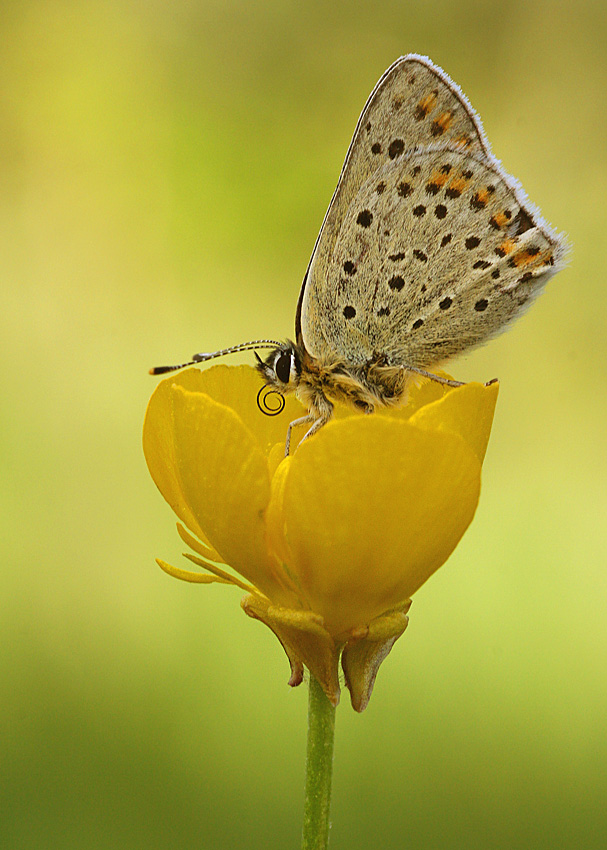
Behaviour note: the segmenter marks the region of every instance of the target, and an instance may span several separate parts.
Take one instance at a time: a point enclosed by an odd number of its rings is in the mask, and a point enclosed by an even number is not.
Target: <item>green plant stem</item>
[[[320,685],[314,676],[310,675],[308,714],[308,734],[306,768],[306,781],[302,846],[302,850],[326,850],[328,843],[334,740],[335,716],[335,707],[330,703]]]

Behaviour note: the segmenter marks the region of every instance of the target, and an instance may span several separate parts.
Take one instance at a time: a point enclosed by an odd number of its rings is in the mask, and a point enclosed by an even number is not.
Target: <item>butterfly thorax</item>
[[[405,399],[408,382],[408,375],[402,367],[390,365],[380,354],[361,365],[347,364],[334,358],[328,359],[313,358],[309,353],[304,352],[297,394],[301,401],[309,407],[318,407],[318,402],[325,399],[353,407],[371,413],[376,406],[391,406],[400,404]]]
[[[294,392],[313,417],[328,420],[332,415],[334,403],[344,404],[370,413],[378,406],[392,406],[401,404],[405,399],[411,375],[400,366],[390,365],[384,356],[377,354],[366,363],[358,365],[347,364],[336,357],[315,358],[301,346],[289,341],[272,352],[265,361],[259,360],[258,367],[266,384],[284,394]]]

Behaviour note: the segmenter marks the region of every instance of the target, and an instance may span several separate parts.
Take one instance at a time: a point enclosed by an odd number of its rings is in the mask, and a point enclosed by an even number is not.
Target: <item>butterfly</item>
[[[295,392],[309,412],[289,425],[285,442],[288,456],[293,427],[306,425],[305,441],[331,419],[335,403],[346,403],[371,414],[377,406],[403,404],[411,381],[419,374],[455,387],[462,384],[430,373],[428,369],[497,335],[526,310],[556,272],[563,268],[567,244],[542,218],[515,179],[507,174],[492,154],[480,120],[460,88],[429,58],[411,53],[398,59],[386,70],[371,93],[356,126],[336,188],[319,233],[300,292],[295,321],[295,341],[258,340],[209,354],[197,354],[188,364],[151,370],[154,375],[236,351],[270,347],[265,361],[255,353],[264,388],[283,394]]]

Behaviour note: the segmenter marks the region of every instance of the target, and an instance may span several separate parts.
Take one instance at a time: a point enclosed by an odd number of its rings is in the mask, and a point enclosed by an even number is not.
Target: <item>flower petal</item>
[[[496,382],[488,385],[472,382],[447,392],[442,398],[427,405],[415,412],[409,421],[416,426],[429,430],[448,431],[459,435],[468,443],[482,463],[486,452],[500,385]]]
[[[407,386],[406,403],[395,408],[391,407],[376,407],[376,414],[399,419],[408,419],[420,409],[433,402],[441,399],[451,391],[449,387],[434,380],[416,375],[412,375],[410,382]],[[450,375],[436,368],[433,373],[440,377],[451,379]]]
[[[201,392],[193,392],[169,379],[160,384],[150,402],[144,428],[144,448],[151,474],[166,499],[186,525],[197,535],[208,540],[224,561],[276,601],[292,604],[287,582],[274,558],[268,554],[265,542],[264,514],[270,496],[270,482],[267,462],[257,441],[235,412]],[[191,373],[185,382],[197,382]]]
[[[197,519],[184,499],[178,474],[174,433],[174,415],[172,399],[174,382],[170,379],[165,379],[159,383],[149,401],[144,422],[143,435],[143,450],[150,473],[156,485],[165,499],[182,522],[207,545],[208,541]]]
[[[283,460],[277,468],[272,479],[270,500],[266,515],[267,543],[270,552],[274,554],[282,565],[282,569],[288,576],[293,587],[297,589],[297,607],[310,610],[311,606],[310,601],[306,596],[305,591],[301,586],[298,575],[292,571],[293,556],[285,537],[284,530],[282,507],[284,496],[284,491],[288,478],[288,474],[292,460],[292,456],[284,458],[284,447],[283,450]]]
[[[401,420],[371,416],[331,422],[310,440],[302,444],[292,458],[284,484],[279,493],[281,504],[271,506],[272,534],[284,534],[292,559],[292,565],[314,611],[322,616],[331,635],[339,635],[365,623],[408,599],[450,555],[474,515],[479,495],[481,462],[460,436],[446,431],[428,431]]]
[[[196,368],[185,369],[169,380],[173,383],[193,392],[202,392],[233,410],[255,439],[266,457],[274,445],[279,442],[284,447],[288,425],[293,420],[304,415],[306,411],[293,395],[285,397],[285,406],[281,413],[276,415],[266,415],[258,407],[257,398],[262,385],[261,377],[255,368],[246,365],[236,366],[217,365],[203,370]]]

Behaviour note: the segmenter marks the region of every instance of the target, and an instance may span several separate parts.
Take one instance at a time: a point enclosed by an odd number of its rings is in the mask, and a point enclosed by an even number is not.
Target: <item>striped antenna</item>
[[[243,343],[235,346],[210,353],[203,353],[193,354],[191,361],[176,365],[155,367],[149,370],[149,374],[153,375],[157,375],[179,370],[187,366],[193,365],[233,353],[259,348],[273,348],[280,347],[282,343],[272,340],[265,339]]]

